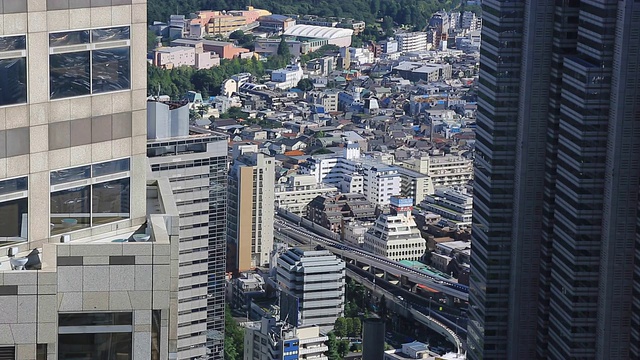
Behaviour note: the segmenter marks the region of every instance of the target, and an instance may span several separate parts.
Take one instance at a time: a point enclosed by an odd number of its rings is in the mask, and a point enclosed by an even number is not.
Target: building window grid
[[[99,28],[54,32],[49,33],[49,96],[51,100],[62,99],[123,91],[131,89],[131,51],[130,26],[118,26],[114,27]],[[58,88],[73,88],[72,84],[77,86],[80,93],[74,94],[56,94],[53,89],[52,62],[57,64],[57,60],[61,62],[62,71],[59,80],[68,80]],[[111,85],[111,89],[96,90],[94,84],[99,78],[94,78],[94,73],[105,74],[108,70],[117,78]],[[87,66],[85,70],[85,76],[79,75],[71,79],[69,68],[64,69],[64,65],[69,65],[69,58],[64,59],[64,55],[76,54],[78,61],[77,68],[81,65]],[[108,61],[112,62],[120,55],[124,62],[115,64],[116,70],[107,69],[111,63],[105,62],[101,70],[98,66],[99,62],[94,62],[94,57],[101,56]],[[103,86],[109,82],[102,79]],[[117,55],[116,50],[125,53]],[[79,59],[84,54],[85,59]]]
[[[130,218],[130,158],[124,158],[77,167],[55,170],[50,173],[50,207],[51,225],[50,229],[51,235],[58,235],[126,219]],[[73,200],[85,209],[73,218],[74,213],[68,213],[68,217],[57,221],[58,216],[54,217],[55,212],[54,207],[54,197],[70,191],[80,192],[85,198],[74,198]],[[117,188],[118,184],[122,186],[117,196],[120,203],[119,211],[110,214],[116,216],[109,218],[102,218],[94,215],[107,214],[98,208],[93,197],[103,189],[96,187],[99,185],[108,190]],[[71,199],[67,199],[64,204],[70,203]],[[67,174],[67,179],[60,173]],[[58,214],[67,214],[65,211]]]

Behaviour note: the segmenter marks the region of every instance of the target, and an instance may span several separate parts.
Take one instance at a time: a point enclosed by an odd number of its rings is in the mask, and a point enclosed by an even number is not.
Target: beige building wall
[[[0,347],[15,347],[17,359],[58,359],[59,313],[131,313],[132,359],[167,359],[175,352],[177,340],[177,308],[178,248],[176,222],[159,214],[171,205],[171,199],[153,200],[148,197],[146,175],[146,0],[5,0],[0,8],[0,36],[26,36],[27,101],[23,103],[0,106],[0,131],[6,143],[0,144],[0,180],[28,176],[27,239],[9,245],[0,242]],[[50,99],[50,56],[57,50],[49,48],[49,34],[56,32],[97,29],[111,27],[129,27],[130,89],[56,100]],[[130,196],[127,219],[52,235],[50,215],[51,171],[59,170],[129,157]],[[12,270],[6,257],[9,246],[15,249],[19,257],[36,248],[41,252],[42,270]],[[150,231],[151,243],[111,243],[144,231]],[[153,350],[154,329],[159,330],[161,349]],[[70,242],[59,243],[62,234],[69,235]],[[148,201],[154,205],[148,218],[146,209]],[[157,197],[160,190],[151,190]],[[94,50],[100,45],[91,43]]]
[[[72,238],[80,238],[142,223],[145,215],[145,176],[146,114],[146,0],[121,0],[117,6],[91,6],[89,1],[77,1],[77,8],[70,8],[67,1],[41,0],[14,0],[11,7],[5,7],[0,13],[0,36],[17,35],[27,35],[27,104],[0,106],[0,131],[11,132],[16,141],[6,147],[12,150],[0,159],[0,179],[29,175],[29,242],[21,245],[20,249],[35,248],[51,240],[57,241],[60,236],[50,236],[49,207],[49,181],[50,171],[131,156],[131,219],[71,233]],[[49,100],[49,33],[68,30],[100,28],[113,26],[130,26],[130,70],[131,90],[56,100]]]
[[[239,273],[256,267],[252,260],[252,217],[251,215],[255,209],[253,200],[254,192],[254,184],[253,179],[254,167],[244,167],[239,169],[239,184],[238,203],[239,207],[238,228],[238,235],[237,264]]]
[[[154,210],[147,218],[147,226],[122,227],[118,230],[65,243],[48,243],[40,247],[42,270],[9,270],[9,260],[4,253],[0,253],[0,349],[15,349],[15,360],[53,360],[62,359],[58,354],[61,334],[85,334],[108,330],[108,326],[67,326],[60,320],[64,314],[77,314],[80,318],[98,314],[132,314],[126,326],[117,330],[131,333],[131,349],[118,349],[131,354],[133,360],[168,360],[176,351],[177,340],[178,288],[178,215],[168,182],[164,180],[150,185],[144,191],[146,199]],[[149,242],[114,242],[114,240],[130,238],[133,234],[145,232],[151,236]],[[16,256],[26,256],[25,251]]]

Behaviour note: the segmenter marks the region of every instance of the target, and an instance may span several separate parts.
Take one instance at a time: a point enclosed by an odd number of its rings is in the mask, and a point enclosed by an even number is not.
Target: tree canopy
[[[393,22],[399,25],[406,24],[422,30],[427,21],[434,12],[443,9],[448,10],[457,7],[467,0],[354,0],[350,1],[334,0],[148,0],[148,21],[167,21],[169,15],[177,13],[182,14],[188,14],[196,11],[209,9],[220,10],[242,9],[250,4],[258,8],[263,8],[277,14],[308,14],[329,17],[333,16],[352,18],[372,24],[379,18],[390,17]]]
[[[187,91],[193,90],[202,93],[203,97],[219,94],[222,82],[231,76],[243,72],[248,72],[258,77],[264,75],[264,64],[256,59],[236,59],[230,60],[223,59],[220,66],[209,69],[198,70],[185,66],[168,70],[150,65],[148,67],[148,95],[155,95],[159,93],[162,95],[168,95],[172,98],[176,99],[185,95]]]
[[[313,89],[314,88],[314,84],[313,83],[310,79],[306,78],[304,78],[299,81],[296,87],[302,91],[309,91]]]
[[[224,353],[224,360],[239,360],[243,359],[244,353],[244,329],[239,326],[233,318],[228,304],[225,308],[225,330]]]
[[[288,44],[287,44],[284,36],[283,36],[280,41],[277,50],[277,55],[282,57],[286,59],[290,59],[291,56]]]

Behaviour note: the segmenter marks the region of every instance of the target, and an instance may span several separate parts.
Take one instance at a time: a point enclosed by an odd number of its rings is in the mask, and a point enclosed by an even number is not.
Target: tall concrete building
[[[474,200],[474,219],[468,338],[469,356],[473,359],[528,359],[532,358],[579,359],[640,358],[640,246],[638,199],[640,132],[638,113],[640,106],[639,60],[640,56],[640,2],[631,0],[533,1],[508,1],[486,0],[483,4],[484,21],[480,69]]]
[[[235,158],[229,175],[228,216],[228,259],[229,263],[228,270],[236,274],[260,266],[268,266],[270,261],[270,254],[273,248],[274,195],[275,185],[275,159],[262,153],[247,152]]]
[[[11,359],[125,358],[130,359],[167,359],[175,357],[178,278],[175,204],[165,179],[146,184],[146,1],[83,1],[11,0],[0,6],[0,194],[0,354]]]
[[[189,112],[187,103],[168,103],[148,101],[148,132],[147,153],[149,165],[149,178],[168,179],[174,196],[179,216],[179,256],[178,359],[199,359],[205,356],[209,359],[222,359],[224,339],[225,257],[226,243],[227,135],[189,126]]]
[[[297,324],[302,326],[315,325],[320,326],[324,332],[332,330],[336,319],[344,315],[345,293],[345,262],[331,253],[327,250],[316,250],[310,247],[296,247],[288,250],[278,258],[276,266],[276,282],[280,290],[289,297],[296,299],[297,303],[297,312],[290,309],[282,309],[286,314],[298,314]],[[295,319],[288,319],[289,322],[296,323]]]

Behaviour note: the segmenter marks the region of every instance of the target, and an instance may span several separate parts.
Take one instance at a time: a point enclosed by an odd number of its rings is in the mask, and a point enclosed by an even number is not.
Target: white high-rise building
[[[409,198],[403,198],[394,196],[391,200],[391,213],[387,214],[381,214],[364,236],[364,249],[375,254],[383,256],[395,261],[405,260],[420,261],[426,252],[426,241],[421,235],[411,213],[413,206],[413,199]]]
[[[427,51],[428,49],[427,33],[423,32],[414,32],[410,33],[404,33],[396,34],[395,38],[398,43],[398,51],[403,52],[412,52]]]
[[[281,291],[288,295],[297,299],[298,305],[298,324],[303,326],[308,325],[318,325],[324,330],[331,330],[336,319],[344,315],[345,293],[345,262],[337,257],[327,250],[317,250],[299,247],[288,250],[278,258],[277,265],[276,281]]]

